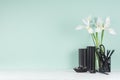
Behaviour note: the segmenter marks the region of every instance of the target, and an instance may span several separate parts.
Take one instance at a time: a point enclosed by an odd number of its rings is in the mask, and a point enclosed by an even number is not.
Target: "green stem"
[[[98,36],[98,32],[96,32],[96,45],[98,48],[99,44],[99,42],[98,39],[99,41]]]
[[[101,37],[101,43],[102,45],[104,34],[104,30],[102,30]]]
[[[96,36],[94,33],[91,35],[94,43],[97,49],[99,45],[98,32],[96,32]],[[99,68],[99,58],[97,54],[95,54],[96,58],[95,56],[96,60],[95,64],[96,66],[97,71]]]
[[[96,39],[95,41],[95,36],[93,32],[91,35],[94,45],[96,45],[96,41],[95,43]]]

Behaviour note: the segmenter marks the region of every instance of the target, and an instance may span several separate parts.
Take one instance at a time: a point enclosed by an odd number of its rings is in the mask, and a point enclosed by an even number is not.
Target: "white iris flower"
[[[109,32],[110,34],[115,35],[116,35],[116,31],[115,33],[114,28],[113,30],[110,26],[110,17],[107,17],[104,23],[103,24],[103,20],[99,17],[97,19],[96,25],[95,32],[102,32],[100,31],[105,30]]]
[[[108,31],[110,34],[115,35],[116,35],[116,31],[115,33],[114,28],[113,30],[110,26],[110,17],[107,17],[104,25],[103,29]]]
[[[87,28],[88,33],[92,34],[93,32],[93,30],[90,26],[91,17],[89,17],[87,18],[82,20],[84,24],[85,25],[80,25],[76,27],[76,30],[80,30],[85,28],[86,30]]]
[[[103,22],[101,18],[99,17],[98,16],[97,21],[95,24],[96,24],[95,32],[101,32],[103,28],[102,29],[103,23]]]

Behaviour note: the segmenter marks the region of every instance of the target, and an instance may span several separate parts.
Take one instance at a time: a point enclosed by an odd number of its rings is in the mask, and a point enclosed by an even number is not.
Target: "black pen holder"
[[[111,56],[110,58],[104,61],[105,62],[99,61],[99,72],[111,72]]]

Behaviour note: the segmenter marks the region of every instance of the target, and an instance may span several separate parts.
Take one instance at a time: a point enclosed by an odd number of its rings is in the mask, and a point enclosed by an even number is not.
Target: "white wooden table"
[[[31,70],[33,71],[27,70],[7,70],[9,71],[5,70],[1,70],[0,73],[0,80],[120,80],[120,72],[112,72],[108,74],[110,75],[100,74],[102,73],[90,74],[89,72],[85,73],[77,73],[71,70],[72,71],[43,71],[37,70],[39,71],[35,70]]]

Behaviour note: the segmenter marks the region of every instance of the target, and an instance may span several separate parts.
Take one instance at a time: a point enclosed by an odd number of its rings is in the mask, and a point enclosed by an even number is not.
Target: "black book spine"
[[[79,67],[83,67],[83,50],[81,49],[79,49]]]
[[[95,67],[95,46],[88,46],[87,49],[87,66],[90,73],[95,73],[96,72]]]
[[[87,69],[87,49],[84,49],[83,55],[84,61],[83,65],[85,69],[86,67]]]
[[[79,67],[83,67],[86,68],[87,66],[87,49],[79,49]]]
[[[87,69],[89,72],[90,64],[90,57],[89,54],[90,56],[89,51],[89,47],[87,47]]]

